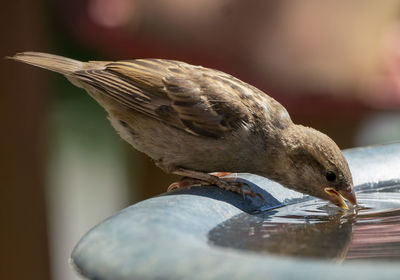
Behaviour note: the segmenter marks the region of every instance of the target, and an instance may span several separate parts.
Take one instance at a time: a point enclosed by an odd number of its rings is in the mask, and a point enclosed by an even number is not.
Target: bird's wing
[[[222,137],[226,133],[242,126],[246,123],[250,122],[252,110],[249,102],[253,99],[254,88],[229,75],[219,71],[192,65],[176,61],[157,59],[137,59],[139,60],[113,62],[104,64],[100,63],[89,62],[87,69],[74,72],[73,76],[107,94],[125,106],[193,134],[211,137]]]

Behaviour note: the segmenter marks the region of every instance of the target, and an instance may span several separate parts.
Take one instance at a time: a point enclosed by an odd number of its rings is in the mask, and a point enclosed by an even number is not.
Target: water
[[[253,215],[245,213],[236,216],[224,222],[209,232],[209,243],[213,245],[263,253],[323,259],[339,261],[367,260],[400,261],[400,185],[387,185],[378,188],[361,190],[357,192],[358,206],[346,211],[320,200],[315,199],[271,210]]]

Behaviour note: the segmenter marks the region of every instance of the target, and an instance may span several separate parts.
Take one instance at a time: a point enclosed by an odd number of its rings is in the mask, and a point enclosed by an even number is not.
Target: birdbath
[[[400,279],[400,238],[398,234],[400,227],[400,143],[394,144],[345,150],[344,154],[349,163],[360,206],[346,211],[328,203],[285,188],[270,180],[250,174],[238,174],[238,178],[248,183],[253,190],[263,195],[266,200],[241,196],[215,187],[197,187],[176,190],[135,204],[121,211],[97,225],[82,237],[72,252],[71,263],[80,274],[89,279],[323,279]]]

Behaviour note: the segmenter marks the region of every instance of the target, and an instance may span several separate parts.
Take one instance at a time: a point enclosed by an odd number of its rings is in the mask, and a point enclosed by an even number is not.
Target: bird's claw
[[[264,198],[260,193],[252,191],[250,186],[248,183],[244,182],[237,181],[233,181],[230,185],[228,190],[233,191],[231,192],[236,192],[242,195],[243,199],[246,199],[246,196],[251,196],[249,197],[255,198],[257,197],[261,199],[262,203],[264,203]]]
[[[177,189],[184,188],[190,188],[194,186],[209,185],[209,183],[198,179],[186,177],[185,177],[180,180],[180,181],[170,184],[167,189],[167,192]]]
[[[170,185],[167,190],[168,192],[177,189],[186,188],[190,188],[194,186],[199,186],[214,185],[222,189],[240,194],[245,200],[247,195],[255,199],[257,197],[261,199],[262,203],[264,203],[264,197],[259,193],[252,191],[250,185],[245,182],[236,181],[236,178],[227,178],[221,179],[220,177],[228,175],[229,174],[218,174],[216,180],[213,180],[213,182],[209,182],[193,178],[187,177],[182,178],[179,182],[175,182]]]
[[[180,182],[174,182],[168,186],[167,191],[168,192],[169,192],[173,190],[181,188]]]
[[[256,192],[252,191],[250,186],[247,182],[237,181],[237,176],[229,177],[224,177],[228,175],[232,175],[232,173],[221,172],[217,173],[210,174],[187,170],[180,169],[176,174],[181,175],[187,175],[178,182],[173,183],[168,187],[167,191],[171,191],[175,189],[182,188],[189,188],[193,186],[215,185],[222,189],[234,192],[241,195],[245,200],[247,195],[253,198],[259,197],[264,204],[264,199],[262,195]],[[196,176],[197,178],[193,178]]]

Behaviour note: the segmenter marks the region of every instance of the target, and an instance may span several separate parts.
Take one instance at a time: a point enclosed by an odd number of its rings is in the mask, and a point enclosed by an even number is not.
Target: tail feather
[[[83,62],[64,57],[45,53],[37,52],[21,52],[23,53],[18,53],[11,57],[7,57],[7,58],[22,62],[46,69],[66,75],[70,74],[76,71],[81,70],[83,66]]]

